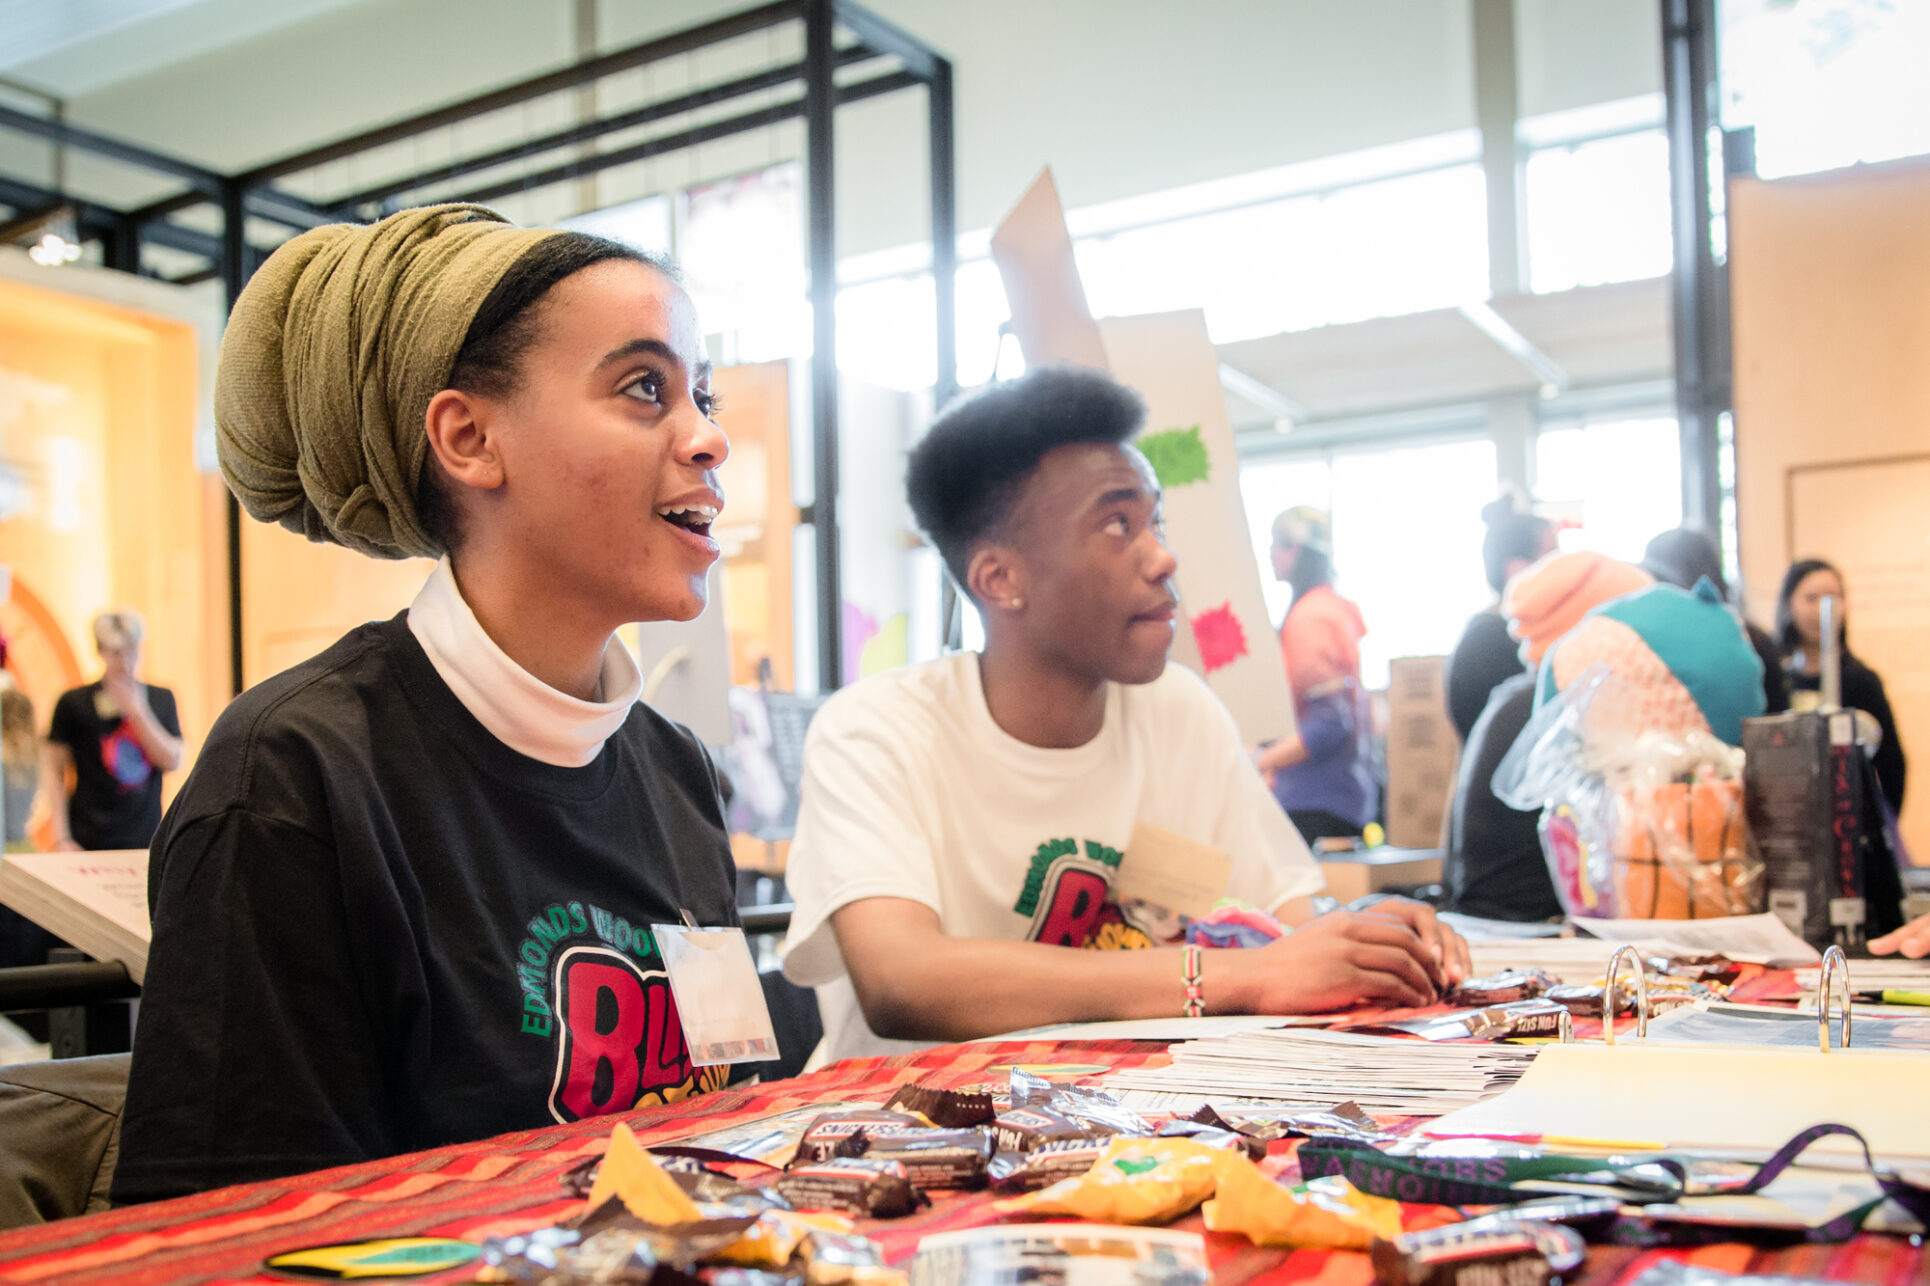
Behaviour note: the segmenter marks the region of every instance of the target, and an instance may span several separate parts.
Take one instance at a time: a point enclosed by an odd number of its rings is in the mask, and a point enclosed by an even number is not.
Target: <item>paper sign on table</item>
[[[136,984],[143,980],[152,933],[146,895],[150,855],[144,850],[105,850],[101,851],[5,854],[0,860],[0,905],[5,905],[98,960],[121,961]]]
[[[1238,481],[1238,462],[1219,378],[1217,357],[1199,311],[1107,320],[1093,325],[1057,194],[1048,169],[993,232],[991,246],[1012,312],[1012,325],[1029,363],[1066,362],[1105,369],[1146,398],[1149,422],[1136,443],[1152,463],[1163,490],[1166,536],[1180,564],[1175,579],[1187,628],[1177,629],[1171,659],[1199,672],[1234,715],[1243,739],[1252,745],[1294,734],[1295,716],[1284,665],[1266,610]]]
[[[1143,901],[1193,919],[1203,918],[1225,896],[1233,867],[1233,857],[1215,847],[1145,823],[1137,824],[1113,880],[1112,895],[1118,902]]]

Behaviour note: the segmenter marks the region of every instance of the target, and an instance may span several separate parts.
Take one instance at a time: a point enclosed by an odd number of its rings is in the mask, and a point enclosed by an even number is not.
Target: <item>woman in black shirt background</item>
[[[1814,708],[1815,699],[1796,695],[1820,691],[1822,634],[1820,622],[1821,600],[1827,596],[1835,600],[1836,626],[1841,658],[1841,704],[1870,714],[1882,733],[1872,763],[1890,809],[1895,812],[1902,808],[1906,782],[1906,758],[1881,678],[1851,652],[1848,641],[1844,583],[1840,570],[1822,559],[1801,559],[1789,566],[1779,591],[1776,615],[1776,633],[1794,709]]]

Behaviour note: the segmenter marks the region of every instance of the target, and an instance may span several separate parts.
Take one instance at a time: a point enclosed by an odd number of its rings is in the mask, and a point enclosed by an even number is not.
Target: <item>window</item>
[[[1283,620],[1290,598],[1287,587],[1271,580],[1271,521],[1281,510],[1302,503],[1328,508],[1333,517],[1336,588],[1360,607],[1368,632],[1362,644],[1362,679],[1369,688],[1385,688],[1392,657],[1443,654],[1451,649],[1469,616],[1493,598],[1482,569],[1480,506],[1496,487],[1496,454],[1492,441],[1474,440],[1336,453],[1332,457],[1253,461],[1242,469],[1242,496],[1263,575],[1271,620]]]
[[[1718,42],[1724,128],[1755,127],[1757,172],[1768,179],[1930,152],[1930,4],[1909,0],[1721,0]]]
[[[1666,137],[1659,129],[1533,150],[1525,167],[1525,218],[1531,291],[1540,293],[1667,275],[1672,264],[1669,157]]]
[[[1477,165],[1460,165],[1075,240],[1075,254],[1094,316],[1124,316],[1203,307],[1212,340],[1223,343],[1327,325],[1446,307],[1487,294],[1486,203],[1482,173]]]
[[[1536,494],[1544,512],[1573,526],[1561,533],[1561,548],[1594,550],[1628,562],[1639,562],[1649,539],[1682,523],[1680,448],[1677,423],[1671,416],[1578,422],[1542,430],[1536,441]]]

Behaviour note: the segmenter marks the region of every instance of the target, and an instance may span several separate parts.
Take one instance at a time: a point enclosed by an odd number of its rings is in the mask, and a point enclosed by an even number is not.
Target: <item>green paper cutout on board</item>
[[[1209,456],[1201,435],[1201,426],[1196,424],[1182,429],[1178,428],[1146,434],[1137,439],[1135,445],[1148,459],[1161,486],[1168,489],[1208,480],[1210,469]]]

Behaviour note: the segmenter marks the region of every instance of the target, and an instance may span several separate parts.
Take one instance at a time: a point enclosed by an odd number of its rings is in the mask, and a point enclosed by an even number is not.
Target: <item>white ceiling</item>
[[[1369,415],[1420,405],[1464,403],[1538,390],[1541,380],[1456,310],[1446,309],[1296,332],[1217,346],[1220,360],[1271,387],[1306,410],[1309,422]],[[1575,387],[1665,378],[1672,367],[1669,280],[1658,278],[1541,295],[1509,296],[1492,300],[1494,311],[1565,372]],[[1236,428],[1270,426],[1273,414],[1229,396],[1228,407]]]
[[[0,0],[0,76],[63,98],[75,98],[274,31],[365,0]]]

